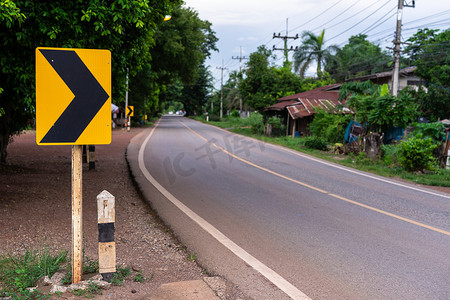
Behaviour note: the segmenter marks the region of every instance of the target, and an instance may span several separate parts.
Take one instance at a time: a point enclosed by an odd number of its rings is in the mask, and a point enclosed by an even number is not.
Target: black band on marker
[[[99,242],[103,243],[114,242],[114,236],[115,230],[114,223],[100,223],[98,224],[99,238]]]

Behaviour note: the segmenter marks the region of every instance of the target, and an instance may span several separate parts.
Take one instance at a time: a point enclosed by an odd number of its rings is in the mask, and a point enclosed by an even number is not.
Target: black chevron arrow
[[[74,143],[79,137],[108,99],[109,96],[83,62],[74,50],[57,50],[41,49],[39,50],[65,83],[75,96],[74,98],[40,142],[41,143]]]
[[[128,114],[127,112],[127,117],[128,117],[132,116],[130,115],[133,114],[133,109],[129,106],[127,106]]]

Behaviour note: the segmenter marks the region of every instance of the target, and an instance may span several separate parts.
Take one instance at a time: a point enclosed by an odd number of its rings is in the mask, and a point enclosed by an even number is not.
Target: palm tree
[[[299,75],[303,78],[306,71],[313,61],[317,61],[317,75],[319,78],[322,77],[322,63],[325,63],[326,59],[331,56],[331,54],[339,49],[336,45],[332,45],[326,48],[324,40],[325,28],[319,35],[315,35],[312,31],[304,31],[302,34],[302,46],[299,47],[299,50],[294,53],[294,70],[299,73]]]

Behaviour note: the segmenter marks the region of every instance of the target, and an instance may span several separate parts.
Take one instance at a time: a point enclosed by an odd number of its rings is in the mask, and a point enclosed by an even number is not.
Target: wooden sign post
[[[109,50],[87,49],[57,48],[37,47],[36,52],[36,141],[38,145],[72,145],[72,259],[72,275],[73,283],[77,283],[81,280],[82,272],[82,157],[82,145],[111,144],[111,54]]]
[[[41,146],[52,145],[72,145],[72,283],[77,283],[81,280],[83,261],[82,253],[83,245],[82,183],[83,161],[83,145],[111,144],[111,52],[107,50],[37,47],[36,52],[36,143]]]
[[[72,145],[72,191],[71,195],[72,201],[72,237],[73,253],[72,262],[73,260],[72,269],[72,282],[77,283],[81,281],[82,271],[82,145]]]

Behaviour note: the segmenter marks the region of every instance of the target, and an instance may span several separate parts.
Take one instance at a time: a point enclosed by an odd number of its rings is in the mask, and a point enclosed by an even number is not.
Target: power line
[[[339,36],[340,36],[345,33],[352,29],[364,21],[369,17],[376,13],[379,10],[377,10],[373,12],[366,17],[364,18],[360,21],[355,24],[342,32],[340,34],[336,35],[329,39],[327,40],[329,41]],[[389,0],[383,4],[379,9],[380,9],[385,6],[391,1]]]
[[[340,0],[334,4],[326,9],[324,11],[313,17],[304,23],[292,29],[293,30],[295,30],[301,27],[302,27],[312,21],[325,13],[344,0]]]
[[[425,17],[419,19],[413,20],[409,22],[404,23],[404,25],[410,24],[413,23],[424,20],[429,18],[438,17],[442,15],[444,15],[450,13],[450,10],[448,10],[438,13]]]
[[[354,17],[368,9],[377,3],[381,1],[382,0],[377,0],[379,1],[374,2],[370,5],[361,10],[356,13],[337,23],[326,28],[328,30],[336,26],[340,25],[350,19]]]
[[[311,31],[315,31],[316,30],[324,28],[322,27],[330,23],[336,19],[337,18],[342,16],[342,14],[348,11],[354,6],[362,0],[358,0],[355,2],[349,7],[339,14],[338,14],[333,18],[326,22],[321,25],[320,25],[313,29],[311,29]]]
[[[392,14],[393,15],[388,16],[388,18],[381,22],[380,21],[393,11],[395,10],[395,7],[394,7],[384,15],[375,22],[372,24],[367,28],[361,32],[361,34],[365,34],[371,31],[379,26],[383,24],[391,18],[391,17],[396,15],[396,13]]]

